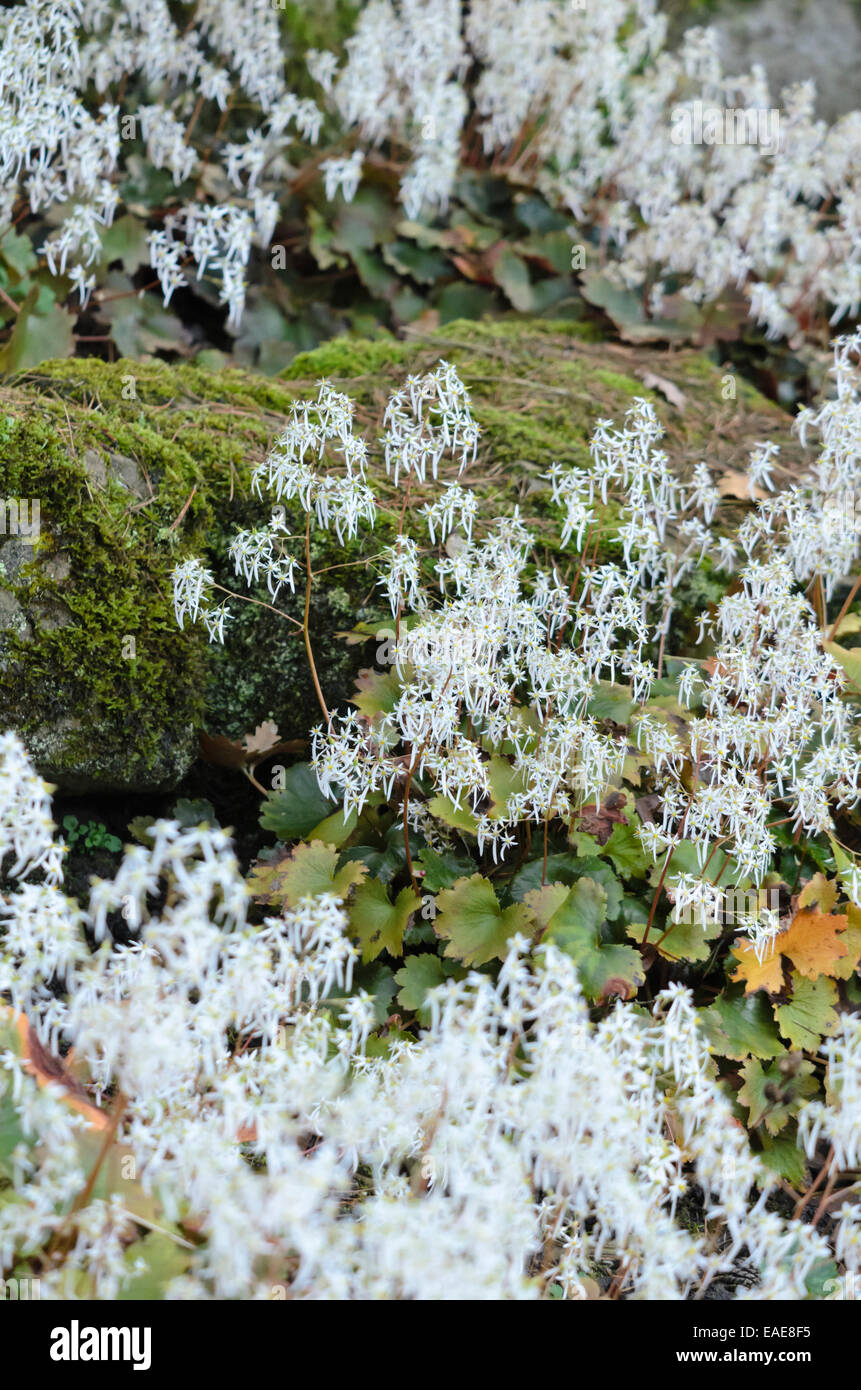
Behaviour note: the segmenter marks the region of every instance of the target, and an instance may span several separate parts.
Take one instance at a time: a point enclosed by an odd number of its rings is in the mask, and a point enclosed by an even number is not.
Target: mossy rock
[[[315,534],[312,567],[327,572],[312,599],[312,629],[320,678],[331,705],[345,701],[367,652],[343,638],[358,620],[385,622],[373,559],[391,532],[396,498],[380,462],[379,424],[388,393],[409,373],[426,370],[442,356],[456,364],[470,390],[484,437],[469,481],[499,512],[523,503],[552,550],[554,529],[543,476],[551,462],[587,463],[589,434],[600,416],[620,419],[636,394],[652,397],[666,426],[670,455],[684,470],[706,456],[715,469],[742,468],[755,441],[769,436],[782,443],[782,463],[790,473],[800,457],[785,415],[739,379],[736,400],[726,401],[723,371],[694,351],[641,350],[594,342],[574,323],[504,320],[450,323],[444,330],[404,341],[338,339],[298,358],[277,381],[230,369],[210,372],[195,366],[77,359],[51,362],[0,385],[0,497],[40,500],[39,537],[0,536],[0,706],[3,726],[19,728],[46,778],[71,791],[167,791],[179,783],[195,754],[199,728],[236,738],[266,718],[277,721],[283,738],[303,738],[320,716],[297,630],[263,606],[232,604],[237,615],[223,648],[210,648],[201,629],[177,630],[170,600],[172,565],[188,553],[201,554],[224,586],[234,587],[226,549],[235,529],[258,522],[266,511],[249,493],[250,469],[263,458],[296,399],[315,395],[318,378],[327,377],[358,401],[357,418],[372,448],[374,481],[384,507],[376,532],[342,549],[325,533]],[[686,396],[683,410],[660,394],[668,382]],[[656,396],[642,381],[649,373],[664,384]],[[302,598],[288,596],[282,606],[296,616]]]

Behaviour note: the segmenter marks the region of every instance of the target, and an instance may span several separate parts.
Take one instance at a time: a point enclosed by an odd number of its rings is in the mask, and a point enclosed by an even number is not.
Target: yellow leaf
[[[835,979],[848,980],[858,967],[861,962],[861,909],[854,904],[850,903],[847,908],[849,926],[841,938],[847,949],[847,955],[834,966],[830,973]]]
[[[837,883],[829,880],[822,874],[817,872],[804,887],[797,902],[801,908],[818,908],[825,913],[831,912],[836,902],[837,896]]]

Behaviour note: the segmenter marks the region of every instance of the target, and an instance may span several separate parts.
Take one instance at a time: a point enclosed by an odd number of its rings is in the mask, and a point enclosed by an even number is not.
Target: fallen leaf
[[[680,411],[684,411],[687,404],[687,398],[677,385],[671,381],[647,370],[641,377],[642,382],[647,388],[661,392],[669,402]]]
[[[602,846],[607,843],[616,824],[628,825],[624,812],[627,802],[627,794],[621,791],[611,793],[597,809],[591,806],[581,811],[577,823],[578,829],[595,837]]]
[[[262,749],[257,745],[267,737],[261,732],[268,727],[277,733],[276,725],[270,723],[258,726],[254,734],[246,734],[242,743],[230,739],[222,735],[214,735],[202,730],[199,737],[199,751],[203,760],[214,765],[238,769],[257,763],[264,757],[282,753],[287,754],[302,753],[307,747],[307,740],[298,739],[269,743]]]
[[[68,1068],[66,1061],[47,1050],[23,1013],[17,1013],[8,1006],[0,1006],[0,1015],[5,1015],[14,1025],[20,1038],[21,1056],[27,1071],[42,1087],[51,1086],[55,1088],[60,1084],[64,1089],[63,1099],[68,1106],[86,1118],[91,1129],[106,1130],[111,1122],[106,1114],[91,1103],[84,1088]]]
[[[278,745],[280,737],[277,725],[274,721],[268,720],[257,726],[253,734],[245,734],[243,741],[243,745],[246,752],[252,760],[259,760],[268,752]]]
[[[745,501],[757,500],[765,498],[767,494],[761,487],[755,484],[751,494],[750,481],[746,473],[734,470],[728,470],[719,479],[717,483],[718,490],[722,496]]]
[[[847,954],[847,945],[838,935],[848,927],[848,917],[844,914],[830,915],[807,909],[797,913],[787,931],[776,938],[776,947],[793,962],[800,974],[811,980],[830,974],[834,965]]]

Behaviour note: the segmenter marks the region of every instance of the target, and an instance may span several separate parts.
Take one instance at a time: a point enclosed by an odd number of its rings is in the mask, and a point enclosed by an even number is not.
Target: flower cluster
[[[648,1298],[691,1296],[743,1263],[755,1280],[738,1297],[805,1298],[807,1275],[832,1252],[815,1228],[766,1210],[774,1179],[753,1155],[716,1077],[689,993],[677,985],[657,995],[652,1013],[622,1003],[591,1024],[573,962],[552,944],[537,951],[515,934],[495,978],[474,972],[431,991],[429,1025],[417,1040],[398,1038],[368,1056],[365,1040],[377,1025],[372,1000],[350,984],[355,956],[340,899],[325,893],[252,926],[244,887],[224,832],[161,821],[151,827],[151,846],[128,851],[115,880],[95,883],[89,904],[34,902],[24,884],[5,895],[0,978],[47,1048],[72,1043],[86,1088],[66,1077],[42,1089],[14,1046],[0,1054],[0,1107],[15,1118],[20,1138],[0,1167],[9,1187],[0,1214],[0,1262],[6,1268],[25,1255],[39,1271],[42,1297],[116,1297],[137,1272],[125,1253],[131,1243],[145,1268],[150,1228],[175,1245],[179,1269],[164,1288],[166,1298],[269,1298],[280,1283],[296,1298],[582,1298],[596,1262],[613,1267],[624,1292]],[[830,1099],[810,1108],[808,1134],[829,1134],[847,1164],[857,1165],[859,1041],[855,1020],[827,1045]],[[105,1116],[93,1104],[110,1089],[117,1144],[137,1179],[76,1206],[94,1155],[90,1127]],[[37,781],[15,736],[7,736],[0,788],[0,820],[4,824]],[[693,1183],[704,1193],[706,1228],[697,1235],[678,1218],[679,1200]],[[849,1208],[839,1224],[840,1257],[857,1265],[857,1208]],[[155,1225],[134,1206],[135,1187],[157,1203]],[[124,945],[113,928],[127,902]]]
[[[436,559],[403,526],[412,485],[428,485],[447,454],[462,473],[476,448],[477,432],[466,391],[450,364],[405,383],[385,408],[384,461],[404,493],[399,534],[381,555],[383,587],[398,627],[393,652],[398,689],[393,702],[370,719],[326,710],[326,724],[313,733],[313,761],[322,789],[343,800],[345,815],[362,809],[371,794],[401,795],[403,822],[444,835],[453,818],[499,861],[530,825],[567,824],[619,783],[632,746],[628,736],[609,731],[590,707],[605,682],[627,681],[634,710],[630,736],[650,767],[660,812],[637,827],[644,849],[667,868],[682,838],[695,850],[699,873],[674,868],[666,884],[675,894],[676,920],[691,910],[706,923],[719,913],[721,893],[715,885],[729,861],[735,884],[759,889],[771,869],[776,848],[773,823],[786,820],[810,835],[834,832],[833,812],[855,807],[861,798],[861,762],[852,708],[841,696],[846,677],[824,647],[816,613],[794,583],[814,577],[828,593],[848,575],[858,544],[836,544],[823,530],[826,500],[838,489],[861,494],[857,336],[835,342],[836,397],[800,423],[801,432],[820,430],[824,447],[807,479],[756,504],[732,538],[713,524],[720,495],[703,461],[686,481],[672,473],[655,410],[644,399],[634,402],[621,429],[601,419],[591,440],[592,469],[552,467],[550,494],[563,513],[562,542],[581,552],[573,582],[534,563],[534,538],[517,511],[478,531],[479,497],[459,481],[443,481],[438,499],[421,507]],[[373,525],[376,513],[365,443],[352,434],[352,404],[323,383],[316,403],[296,405],[290,424],[254,477],[256,487],[298,502],[321,523],[353,536],[359,517]],[[741,564],[738,586],[699,627],[715,644],[709,670],[691,660],[676,664],[680,708],[673,721],[649,699],[662,670],[679,582],[705,559],[728,571]],[[293,581],[294,562],[276,551],[277,524],[236,537],[230,552],[248,582],[265,576],[272,594]],[[224,623],[203,597],[212,576],[193,559],[175,570],[177,617],[201,611],[211,631]],[[604,526],[612,503],[618,561],[583,567],[591,535]],[[750,457],[750,488],[771,485],[775,447],[763,440]],[[752,912],[743,924],[761,954],[778,928],[771,912]],[[330,445],[346,460],[346,477],[320,473],[319,460]]]
[[[751,315],[773,336],[797,336],[826,308],[832,322],[858,312],[861,295],[861,240],[858,220],[861,114],[853,111],[830,127],[816,118],[814,85],[804,82],[783,93],[777,109],[761,69],[739,77],[723,73],[712,30],[690,29],[678,54],[664,51],[665,21],[654,0],[603,0],[602,5],[571,5],[568,0],[477,0],[465,12],[457,0],[375,0],[361,7],[344,56],[310,49],[306,62],[341,143],[318,167],[326,197],[354,198],[372,149],[385,141],[391,154],[407,153],[398,193],[409,220],[444,213],[476,131],[486,156],[518,184],[531,184],[589,229],[601,228],[602,248],[613,252],[608,271],[623,287],[648,289],[651,311],[659,315],[670,286],[695,303],[713,302],[729,288],[745,290]],[[69,275],[83,299],[93,290],[102,234],[115,217],[121,180],[136,168],[123,142],[140,138],[149,168],[166,171],[178,191],[177,205],[150,238],[151,260],[167,302],[191,265],[215,277],[231,333],[240,330],[251,247],[269,246],[295,172],[287,158],[293,144],[317,142],[324,119],[323,106],[288,89],[277,8],[265,0],[202,0],[186,23],[178,22],[166,0],[27,0],[0,13],[0,227],[12,223],[20,201],[62,223],[42,249],[53,271]],[[211,116],[217,133],[205,150],[194,134]],[[251,106],[257,118],[236,129],[235,112]],[[691,135],[703,109],[720,120]],[[778,116],[759,139],[759,116]],[[221,133],[230,116],[232,139]]]
[[[602,5],[573,5],[564,0],[485,0],[471,5],[465,22],[452,0],[378,0],[364,8],[332,91],[341,117],[371,143],[385,137],[408,142],[412,155],[400,192],[409,217],[444,207],[457,175],[460,131],[472,114],[487,153],[518,181],[533,183],[582,223],[600,226],[616,257],[608,272],[627,288],[651,287],[651,311],[659,316],[670,279],[694,303],[713,302],[729,287],[746,287],[751,315],[773,336],[793,337],[819,306],[828,305],[832,323],[857,312],[861,301],[861,242],[857,217],[861,115],[854,111],[829,127],[815,116],[815,88],[809,81],[785,91],[778,111],[761,68],[740,77],[723,73],[714,30],[689,29],[678,54],[664,51],[666,20],[654,0],[603,0]],[[702,110],[718,119],[699,134],[694,119]]]
[[[217,152],[224,169],[217,182],[229,201],[202,203],[195,198],[177,210],[149,238],[151,261],[167,301],[186,281],[183,271],[194,260],[198,277],[215,273],[231,331],[238,332],[245,300],[245,274],[252,244],[269,245],[277,219],[285,153],[294,139],[315,141],[323,116],[316,103],[294,95],[286,85],[277,9],[265,0],[203,0],[188,23],[178,25],[166,0],[125,0],[120,6],[101,0],[29,0],[0,14],[0,227],[11,223],[18,198],[27,198],[31,212],[63,210],[60,231],[42,247],[52,273],[69,274],[84,300],[96,284],[88,270],[99,260],[102,233],[112,223],[120,198],[118,188],[123,140],[139,134],[151,169],[168,171],[176,187],[206,179],[206,167],[190,138],[200,110],[207,103],[224,115],[239,93],[257,106],[263,118],[242,143],[228,142]],[[139,77],[146,93],[160,92],[160,100],[136,103],[126,115],[112,92]],[[88,97],[96,92],[96,110]]]

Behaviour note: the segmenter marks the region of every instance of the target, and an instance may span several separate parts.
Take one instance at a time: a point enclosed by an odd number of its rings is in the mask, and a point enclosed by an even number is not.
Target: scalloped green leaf
[[[782,1036],[788,1039],[792,1047],[800,1051],[818,1051],[822,1037],[833,1035],[837,1031],[839,1017],[833,1006],[837,1002],[838,992],[835,982],[823,975],[812,981],[793,970],[792,977],[792,998],[790,1002],[775,1009],[775,1016]]]
[[[403,967],[396,971],[394,978],[399,987],[396,1000],[404,1009],[414,1012],[422,1010],[428,991],[442,983],[445,978],[444,965],[437,954],[423,953],[408,957]]]
[[[479,873],[468,877],[460,879],[450,888],[442,891],[437,898],[437,915],[434,921],[434,928],[438,936],[447,941],[445,956],[460,960],[467,966],[482,965],[495,958],[503,958],[510,938],[517,933],[532,935],[535,927],[534,919],[528,908],[518,902],[502,910],[491,883]]]
[[[25,370],[46,360],[70,355],[74,347],[73,330],[75,317],[55,303],[44,313],[37,312],[40,298],[40,288],[33,285],[20,307],[10,336],[0,351],[0,372],[7,373]]]
[[[779,1055],[784,1049],[779,1037],[769,1002],[761,993],[745,996],[742,992],[728,991],[707,1008],[700,1011],[699,1021],[712,1051],[721,1056],[736,1060],[743,1060],[749,1056],[770,1059]]]
[[[749,1058],[740,1071],[744,1084],[737,1096],[738,1102],[748,1108],[748,1127],[753,1130],[764,1121],[768,1133],[775,1136],[781,1132],[807,1099],[819,1090],[818,1083],[813,1075],[813,1064],[803,1061],[794,1075],[787,1077],[781,1070],[778,1062],[772,1062],[765,1066],[757,1058]]]
[[[611,860],[618,874],[622,877],[633,877],[644,878],[652,864],[651,858],[645,854],[642,845],[634,827],[629,824],[616,823],[613,827],[611,835],[599,852]]]
[[[337,803],[323,795],[312,767],[307,763],[297,763],[288,768],[284,774],[284,787],[268,796],[261,806],[259,820],[261,827],[274,833],[279,840],[290,841],[304,838],[334,815]]]
[[[257,863],[248,879],[249,888],[258,901],[272,905],[286,905],[294,909],[303,897],[316,897],[329,892],[345,899],[352,888],[364,879],[367,871],[363,864],[348,861],[338,870],[339,853],[336,848],[315,840],[309,844],[299,843],[290,855],[273,864]]]
[[[386,950],[393,956],[398,957],[402,954],[404,933],[412,915],[421,905],[421,898],[409,887],[404,887],[392,903],[386,887],[378,878],[366,879],[357,886],[350,905],[350,931],[358,937],[362,950],[362,959],[365,964]]]
[[[475,833],[477,822],[475,814],[466,805],[455,806],[452,800],[448,796],[436,795],[427,802],[427,808],[430,814],[449,827],[465,833]]]
[[[575,961],[584,991],[589,999],[597,1003],[604,1002],[612,996],[631,999],[645,979],[640,953],[635,948],[602,939],[601,928],[606,916],[607,896],[602,886],[592,878],[582,876],[570,889],[549,920],[542,940],[544,944],[553,943]]]
[[[440,853],[425,845],[418,855],[417,862],[423,870],[422,886],[432,893],[437,893],[444,889],[449,888],[460,878],[469,875],[473,867],[472,863],[466,857],[457,855],[450,851]]]

